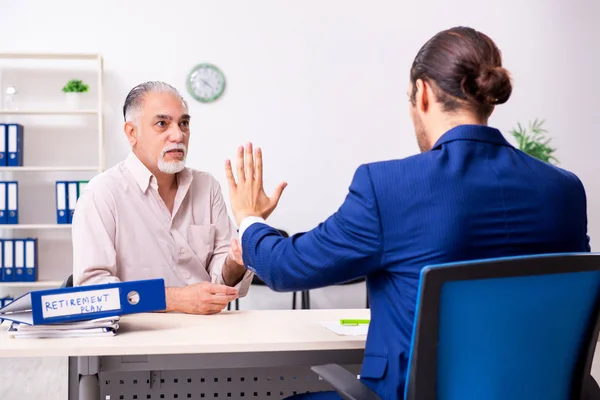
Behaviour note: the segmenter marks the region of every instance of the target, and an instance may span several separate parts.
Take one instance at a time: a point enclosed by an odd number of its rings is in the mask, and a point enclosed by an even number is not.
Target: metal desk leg
[[[78,360],[79,382],[79,400],[100,400],[99,369],[99,357],[92,357],[79,357]]]

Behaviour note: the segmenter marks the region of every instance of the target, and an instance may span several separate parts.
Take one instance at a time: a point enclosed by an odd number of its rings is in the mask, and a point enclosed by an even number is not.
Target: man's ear
[[[427,83],[427,82],[419,78],[415,83],[417,88],[416,99],[416,107],[422,112],[427,112],[429,108],[431,99],[431,87]]]
[[[128,141],[129,143],[132,147],[137,143],[138,137],[138,131],[136,125],[131,122],[126,122],[124,126],[124,130]]]

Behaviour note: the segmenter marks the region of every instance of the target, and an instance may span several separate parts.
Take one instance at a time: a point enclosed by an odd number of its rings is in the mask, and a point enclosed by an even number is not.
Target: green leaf
[[[73,79],[69,81],[68,81],[66,85],[63,87],[62,91],[66,93],[69,92],[87,92],[89,88],[89,85],[85,84],[80,80]]]
[[[521,123],[517,123],[517,129],[512,129],[510,132],[516,140],[518,144],[518,148],[531,156],[539,159],[545,162],[552,163],[558,163],[558,161],[552,154],[557,150],[549,146],[552,139],[546,137],[547,130],[543,128],[543,124],[546,122],[545,119],[536,119],[527,123],[528,129],[525,129]]]

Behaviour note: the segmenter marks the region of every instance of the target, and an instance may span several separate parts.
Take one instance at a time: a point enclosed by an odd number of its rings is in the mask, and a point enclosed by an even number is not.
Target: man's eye
[[[159,121],[155,124],[160,127],[164,127],[166,126],[166,122],[164,121]]]
[[[186,128],[189,127],[189,121],[182,121],[180,124],[181,126]]]

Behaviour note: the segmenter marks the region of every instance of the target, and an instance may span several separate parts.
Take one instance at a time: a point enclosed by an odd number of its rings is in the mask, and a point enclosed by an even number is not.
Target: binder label
[[[42,314],[44,318],[48,318],[80,314],[93,313],[102,311],[121,310],[121,305],[118,288],[78,292],[41,296],[42,308]]]
[[[16,125],[9,125],[8,128],[8,151],[11,153],[16,153],[17,151],[17,136],[18,132],[17,127]],[[14,158],[15,156],[16,158],[16,154],[11,156]]]

